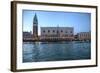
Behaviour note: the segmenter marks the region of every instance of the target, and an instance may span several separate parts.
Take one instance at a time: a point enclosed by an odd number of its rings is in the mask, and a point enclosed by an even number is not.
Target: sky
[[[38,23],[38,30],[39,28],[38,33],[40,36],[40,27],[58,27],[56,26],[63,27],[73,27],[74,29],[74,34],[76,34],[80,32],[86,32],[91,31],[91,14],[89,13],[84,13],[80,12],[82,13],[78,12],[62,12],[48,11],[41,11],[27,10],[23,10],[22,21],[23,19],[22,23],[23,21],[22,25],[23,23],[23,31],[27,31],[30,32],[31,31],[32,33],[33,25],[33,20],[35,13],[37,15]]]

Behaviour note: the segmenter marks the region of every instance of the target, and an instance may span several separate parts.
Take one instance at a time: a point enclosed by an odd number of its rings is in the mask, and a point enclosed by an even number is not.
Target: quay
[[[38,41],[45,42],[51,42],[64,41],[73,41],[73,40],[66,38],[68,39],[64,38],[41,38],[43,39],[39,38],[25,38],[24,37],[23,42],[40,42]]]

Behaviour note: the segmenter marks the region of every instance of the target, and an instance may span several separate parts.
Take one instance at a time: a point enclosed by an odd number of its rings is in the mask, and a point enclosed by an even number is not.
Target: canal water
[[[84,42],[76,41],[70,42],[66,41],[68,42],[62,41],[64,42],[23,42],[23,63],[28,62],[36,62],[51,61],[57,61],[72,60],[77,60],[90,59],[91,57],[91,43],[89,42]]]

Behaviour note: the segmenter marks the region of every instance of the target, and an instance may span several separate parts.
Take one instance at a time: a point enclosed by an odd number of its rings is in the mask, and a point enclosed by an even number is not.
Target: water
[[[74,41],[72,42],[23,42],[23,60],[24,64],[26,62],[34,62],[49,61],[56,61],[71,60],[80,60],[87,59],[91,59],[91,43],[89,42],[84,42],[76,41],[76,42]]]

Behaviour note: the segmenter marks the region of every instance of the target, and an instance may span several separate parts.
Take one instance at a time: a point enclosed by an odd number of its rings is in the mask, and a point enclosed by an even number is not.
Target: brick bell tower
[[[38,21],[36,13],[33,19],[33,37],[38,37]]]

